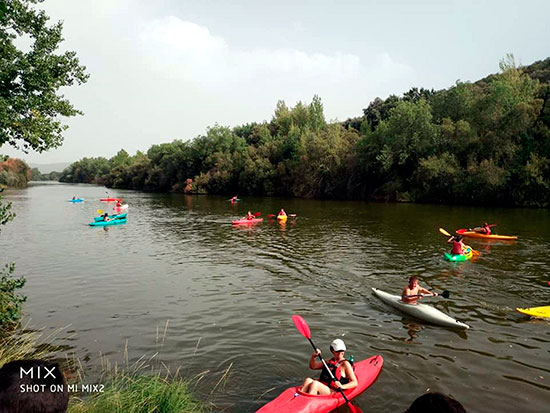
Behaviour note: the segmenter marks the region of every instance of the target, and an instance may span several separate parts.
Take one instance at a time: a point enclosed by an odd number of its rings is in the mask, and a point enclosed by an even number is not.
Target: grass
[[[203,372],[194,377],[186,379],[180,377],[180,368],[173,375],[167,366],[156,359],[157,353],[149,358],[142,357],[130,366],[128,362],[128,351],[127,343],[124,352],[124,367],[112,365],[106,357],[101,357],[102,374],[100,379],[93,382],[104,385],[103,392],[80,394],[71,392],[68,413],[157,413],[202,412],[211,411],[215,407],[214,398],[227,381],[231,365],[225,371],[212,390],[206,402],[200,401],[194,394],[197,386],[209,371]],[[47,344],[59,334],[59,329],[43,339],[41,331],[30,331],[21,327],[0,338],[0,366],[13,360],[51,358],[59,349]],[[75,378],[69,378],[68,382],[87,383],[81,375],[83,371],[80,361],[67,358],[64,364],[71,367],[64,372]],[[164,344],[168,324],[167,322],[162,333],[157,327],[157,344]],[[200,339],[195,349],[196,354]]]
[[[154,413],[189,412],[201,412],[206,410],[202,404],[192,394],[188,381],[177,378],[164,378],[158,374],[153,376],[118,373],[106,386],[106,390],[102,393],[97,393],[86,400],[73,401],[68,410],[69,413]]]
[[[27,330],[26,326],[19,326],[12,331],[3,333],[0,337],[0,367],[11,361],[25,359],[39,359],[51,354],[55,349],[51,346],[45,343],[52,341],[54,337],[58,334],[60,330],[55,331],[43,339],[43,331],[37,331]]]
[[[180,368],[173,375],[167,366],[155,358],[159,353],[154,353],[149,359],[143,356],[132,365],[128,365],[128,342],[124,350],[124,367],[120,368],[115,363],[114,367],[106,357],[101,357],[102,377],[99,382],[105,385],[104,392],[94,393],[89,397],[83,399],[73,398],[70,403],[68,413],[167,413],[190,412],[204,412],[211,411],[215,405],[214,398],[218,391],[225,386],[232,364],[227,368],[213,388],[207,401],[199,401],[194,394],[198,385],[209,371],[205,371],[191,378],[180,378]],[[163,345],[168,327],[168,321],[162,333],[157,326],[157,344]],[[200,338],[193,353],[197,353]]]

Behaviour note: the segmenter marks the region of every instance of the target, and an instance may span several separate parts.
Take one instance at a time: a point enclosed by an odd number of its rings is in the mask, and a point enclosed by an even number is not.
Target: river
[[[109,190],[111,196],[121,196],[129,206],[127,224],[105,228],[87,226],[98,209],[109,211],[112,206],[98,200],[108,190],[101,186],[35,183],[26,189],[4,191],[4,198],[12,202],[17,218],[3,227],[0,237],[0,262],[17,261],[17,274],[26,276],[24,316],[33,328],[45,328],[45,332],[64,327],[53,341],[79,358],[90,377],[98,372],[101,354],[122,365],[127,342],[129,362],[155,355],[173,371],[180,367],[183,375],[191,377],[208,370],[196,391],[225,411],[248,412],[275,398],[282,390],[313,374],[306,366],[312,349],[292,324],[291,315],[300,313],[308,323],[315,343],[328,355],[328,345],[335,337],[342,337],[356,361],[380,353],[384,358],[384,367],[376,383],[355,400],[358,406],[368,412],[401,412],[428,389],[453,395],[468,411],[547,412],[550,400],[550,321],[532,320],[514,311],[515,307],[550,305],[550,210],[375,203],[244,197],[241,203],[232,206],[225,197],[164,194]],[[386,306],[370,293],[372,286],[398,294],[411,274],[417,274],[422,285],[437,291],[450,290],[450,298],[428,298],[424,300],[472,327],[462,332],[417,322]],[[451,231],[485,222],[495,223],[498,233],[521,236],[518,243],[467,241],[483,255],[474,262],[450,263],[443,260],[443,253],[450,249],[438,227]],[[265,222],[248,228],[233,227],[230,222],[249,211],[262,213]],[[298,216],[283,226],[266,217],[282,207]],[[231,365],[225,388],[210,389]],[[67,202],[73,196],[86,198],[80,205]]]

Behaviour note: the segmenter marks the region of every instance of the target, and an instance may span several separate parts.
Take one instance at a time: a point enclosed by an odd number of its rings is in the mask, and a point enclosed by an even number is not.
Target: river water
[[[356,399],[356,405],[368,412],[401,412],[428,389],[453,395],[470,412],[547,412],[550,399],[550,321],[532,320],[514,311],[515,307],[550,305],[550,210],[369,203],[271,198],[246,198],[234,206],[222,197],[147,193],[132,191],[110,191],[111,196],[122,196],[129,207],[127,224],[106,228],[88,227],[97,209],[111,210],[99,198],[105,196],[106,187],[49,183],[3,192],[18,215],[0,233],[0,262],[17,261],[17,274],[27,277],[25,315],[33,328],[66,328],[53,340],[68,351],[76,354],[91,377],[98,372],[101,353],[113,362],[122,363],[127,342],[129,363],[151,356],[189,377],[208,371],[196,387],[199,395],[216,403],[217,408],[238,412],[253,411],[277,396],[282,390],[313,374],[306,366],[312,349],[292,324],[291,315],[300,313],[310,325],[314,342],[328,355],[328,345],[335,337],[342,337],[356,361],[380,353],[386,360],[381,374],[373,386]],[[437,291],[450,290],[451,298],[425,298],[430,304],[473,327],[465,333],[430,325],[409,318],[386,306],[370,293],[372,286],[398,294],[411,274],[418,274],[421,284]],[[437,228],[454,229],[482,224],[482,220],[495,223],[498,233],[521,236],[517,243],[467,241],[483,255],[474,262],[447,263],[442,254],[450,249]],[[266,221],[248,228],[233,227],[230,222],[249,211],[261,211]],[[266,218],[283,207],[298,217],[284,226]],[[231,365],[225,388],[210,389]],[[86,198],[80,205],[67,202],[73,195]]]

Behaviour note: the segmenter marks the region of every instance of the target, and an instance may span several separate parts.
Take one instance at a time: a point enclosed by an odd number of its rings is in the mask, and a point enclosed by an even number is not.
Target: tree
[[[75,52],[69,51],[59,54],[55,53],[63,39],[61,22],[48,26],[49,17],[42,11],[32,7],[43,0],[0,0],[0,145],[7,143],[26,152],[31,149],[39,152],[60,146],[63,140],[62,132],[68,128],[60,120],[60,116],[69,117],[82,113],[58,92],[62,87],[85,83],[88,78],[84,66],[81,66]],[[30,44],[27,48],[19,45],[24,44],[30,39]]]

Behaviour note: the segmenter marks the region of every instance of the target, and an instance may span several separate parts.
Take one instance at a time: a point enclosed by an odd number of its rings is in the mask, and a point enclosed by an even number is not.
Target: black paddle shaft
[[[333,381],[337,381],[331,371],[328,367],[325,361],[319,353],[317,356],[318,356],[324,367],[328,372],[330,374],[331,378]],[[344,393],[343,389],[339,388],[338,388],[346,402],[346,403],[350,404],[348,399]],[[308,340],[315,351],[317,350],[317,348],[309,337]]]

